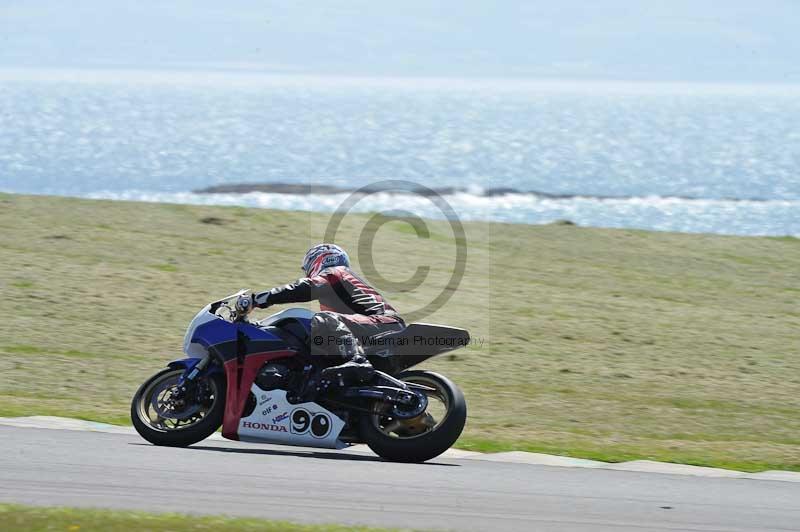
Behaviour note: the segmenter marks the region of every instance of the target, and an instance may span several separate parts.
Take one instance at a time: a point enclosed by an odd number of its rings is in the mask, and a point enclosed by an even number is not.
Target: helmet
[[[349,267],[350,263],[348,255],[343,249],[336,245],[324,243],[311,247],[306,253],[301,267],[305,274],[310,277],[316,275],[324,269],[337,266],[344,266]]]

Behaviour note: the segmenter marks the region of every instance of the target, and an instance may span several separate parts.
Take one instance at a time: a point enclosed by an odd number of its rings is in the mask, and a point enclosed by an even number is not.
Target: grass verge
[[[145,530],[151,532],[166,531],[173,532],[207,530],[221,530],[239,532],[257,531],[262,532],[342,532],[354,530],[364,532],[381,532],[389,529],[338,525],[304,525],[287,522],[244,518],[235,518],[219,516],[191,516],[171,513],[157,514],[141,512],[31,506],[0,504],[0,529],[9,532],[33,532],[58,530],[67,532],[96,531]]]
[[[423,366],[447,374],[464,389],[470,409],[468,425],[459,446],[479,450],[533,450],[611,461],[639,458],[756,470],[774,468],[800,470],[800,240],[792,238],[749,238],[584,228],[566,225],[535,226],[466,222],[467,255],[463,280],[456,288],[448,284],[454,268],[455,244],[447,222],[427,221],[431,238],[420,238],[404,220],[393,220],[376,230],[374,268],[392,282],[410,278],[420,264],[431,268],[422,286],[413,290],[393,289],[384,292],[403,313],[422,307],[444,289],[451,299],[424,320],[469,328],[476,344],[430,361]],[[295,279],[303,251],[323,238],[330,215],[237,208],[149,204],[6,195],[0,198],[0,291],[7,305],[0,326],[0,415],[58,415],[126,424],[129,401],[138,384],[180,353],[185,325],[205,302],[243,287],[262,289]],[[346,216],[336,240],[349,249],[358,269],[369,270],[368,254],[356,244],[369,215]]]

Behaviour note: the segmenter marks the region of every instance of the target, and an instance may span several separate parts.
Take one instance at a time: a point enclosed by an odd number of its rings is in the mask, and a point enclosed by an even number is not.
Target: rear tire
[[[148,442],[161,446],[185,447],[203,440],[215,432],[222,424],[224,412],[226,385],[225,380],[222,376],[217,374],[206,377],[213,391],[213,403],[199,420],[187,425],[174,428],[168,428],[155,426],[154,421],[147,417],[148,407],[152,400],[153,389],[160,381],[168,381],[183,373],[183,369],[176,369],[168,368],[154,375],[142,384],[134,396],[131,405],[131,420],[137,432]]]
[[[461,434],[466,423],[467,407],[463,394],[457,386],[444,376],[428,371],[415,370],[403,372],[394,377],[404,381],[417,383],[436,388],[446,404],[447,408],[445,415],[432,430],[408,437],[392,436],[382,428],[385,419],[377,415],[361,415],[360,426],[361,437],[374,452],[386,460],[398,462],[417,463],[427,461],[443,453],[455,443]],[[433,396],[429,394],[429,399]]]

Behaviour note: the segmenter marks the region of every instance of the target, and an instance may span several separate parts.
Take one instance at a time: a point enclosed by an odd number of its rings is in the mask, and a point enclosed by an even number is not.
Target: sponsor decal
[[[286,427],[281,426],[272,424],[246,421],[242,423],[242,429],[246,428],[265,431],[280,432],[288,432]]]
[[[262,411],[262,415],[266,416],[271,413],[277,410],[279,406],[275,405],[271,405]]]
[[[322,262],[322,266],[324,267],[337,266],[339,262],[340,258],[340,257],[336,255],[330,254],[331,255],[324,256]]]
[[[288,412],[284,412],[279,415],[273,418],[272,419],[273,423],[276,424],[287,419],[289,415]]]
[[[261,400],[259,404],[259,406],[263,405],[266,403],[271,401],[273,397],[265,395],[261,395]]]

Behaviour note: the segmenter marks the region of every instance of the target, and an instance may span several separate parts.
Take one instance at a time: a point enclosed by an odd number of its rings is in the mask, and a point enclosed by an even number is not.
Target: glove
[[[257,307],[262,309],[266,308],[271,305],[268,300],[271,291],[266,291],[258,294],[253,295],[253,305]]]
[[[238,297],[235,304],[235,308],[238,315],[242,316],[246,315],[253,310],[254,306],[254,297],[251,293],[247,295],[243,295]]]

